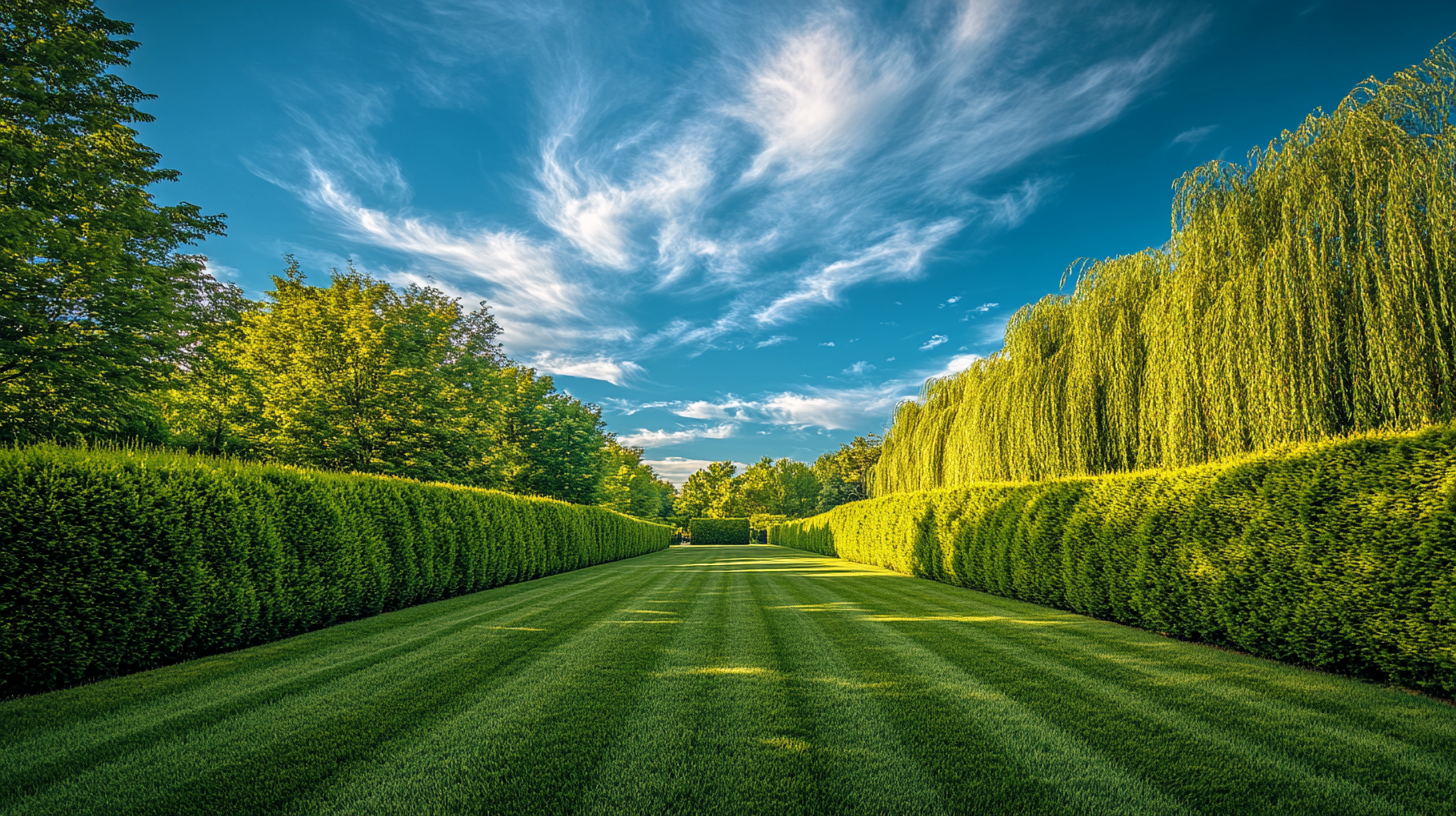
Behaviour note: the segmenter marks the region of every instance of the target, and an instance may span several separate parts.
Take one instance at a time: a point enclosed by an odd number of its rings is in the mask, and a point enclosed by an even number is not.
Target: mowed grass
[[[903,814],[1456,813],[1456,707],[1419,696],[1172,640],[1148,632],[792,550],[759,546],[682,548],[388,614],[263,646],[60,692],[0,703],[0,814],[862,813]]]

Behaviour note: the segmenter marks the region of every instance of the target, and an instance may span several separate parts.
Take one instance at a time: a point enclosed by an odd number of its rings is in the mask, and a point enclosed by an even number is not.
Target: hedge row
[[[0,695],[42,690],[276,639],[351,619],[666,548],[672,529],[599,508],[453,486],[239,463],[169,453],[91,452],[48,447],[0,451]]]
[[[1413,434],[1353,438],[1187,469],[1024,484],[995,484],[895,495],[844,505],[828,513],[775,528],[773,543],[833,555],[951,584],[1058,607],[1285,661],[1392,682],[1448,696],[1456,694],[1456,430],[1444,426]]]
[[[755,514],[749,517],[751,543],[764,544],[768,542],[769,530],[773,527],[788,521],[788,516],[781,514]]]
[[[746,545],[750,543],[750,523],[748,518],[728,518],[724,519],[702,518],[693,518],[689,524],[689,540],[692,545]]]

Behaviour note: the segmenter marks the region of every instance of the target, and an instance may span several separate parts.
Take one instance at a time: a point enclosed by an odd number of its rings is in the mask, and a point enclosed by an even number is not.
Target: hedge
[[[756,514],[749,517],[751,543],[766,544],[768,540],[768,533],[771,528],[787,521],[789,516],[778,514],[768,514]]]
[[[1410,434],[1359,437],[1266,453],[1194,468],[1022,484],[989,484],[894,495],[844,505],[822,515],[774,528],[772,542],[961,586],[1084,613],[1279,660],[1401,684],[1446,696],[1456,695],[1456,429],[1441,427]]]
[[[692,545],[746,545],[750,543],[750,524],[748,518],[728,518],[724,519],[702,518],[694,518],[689,523],[689,540]]]
[[[45,446],[0,451],[0,696],[42,690],[273,640],[351,619],[667,548],[672,529],[599,508],[475,489],[374,476],[331,473],[155,452],[98,452]]]

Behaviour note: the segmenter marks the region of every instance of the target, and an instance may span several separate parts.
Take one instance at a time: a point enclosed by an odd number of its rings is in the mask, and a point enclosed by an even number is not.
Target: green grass
[[[784,548],[681,548],[382,615],[258,647],[81,687],[0,703],[0,814],[745,813],[1448,813],[1456,811],[1456,707],[1424,697],[1170,639],[1110,623]]]

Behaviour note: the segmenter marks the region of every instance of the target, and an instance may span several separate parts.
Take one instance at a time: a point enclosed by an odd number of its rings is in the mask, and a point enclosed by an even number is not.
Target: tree
[[[671,485],[658,479],[652,469],[642,462],[643,449],[622,446],[610,437],[603,452],[602,482],[596,503],[614,510],[641,518],[657,518],[671,515],[674,490]]]
[[[782,491],[772,459],[766,456],[758,462],[750,466],[735,480],[742,510],[748,515],[761,514],[781,514],[782,500]]]
[[[749,467],[736,480],[742,511],[751,515],[756,514],[782,515],[794,518],[801,518],[814,513],[818,503],[820,491],[819,479],[806,464],[785,458],[776,461],[764,456],[759,462]]]
[[[683,487],[677,506],[677,513],[686,518],[702,517],[715,518],[734,518],[744,515],[734,477],[738,469],[731,461],[713,462],[706,468],[691,474]]]
[[[822,486],[817,511],[824,512],[838,505],[868,498],[869,471],[878,463],[882,450],[882,438],[876,434],[855,437],[849,444],[843,444],[835,451],[823,454],[816,460],[813,469]]]
[[[775,465],[776,478],[780,486],[781,501],[778,513],[793,518],[803,518],[816,513],[821,491],[820,481],[811,468],[802,462],[785,458],[779,460]]]
[[[147,188],[178,177],[177,171],[159,168],[160,155],[139,142],[130,124],[152,120],[135,106],[150,97],[107,71],[127,64],[137,42],[123,38],[133,27],[108,18],[88,0],[9,0],[0,7],[0,442],[46,437],[126,435],[149,409],[143,396],[166,384],[210,313],[209,304],[230,290],[207,274],[203,258],[180,250],[224,229],[224,215],[205,216],[196,205],[157,206]]]
[[[600,410],[596,405],[581,402],[566,394],[556,393],[550,377],[541,377],[537,382],[543,385],[546,393],[533,409],[524,440],[519,440],[522,466],[517,469],[508,483],[510,492],[548,496],[573,503],[588,504],[595,498],[600,480],[601,452],[606,442]]]
[[[484,310],[468,321],[458,302],[431,288],[411,287],[402,292],[350,268],[332,273],[329,287],[309,286],[297,263],[290,258],[285,276],[276,278],[268,301],[243,316],[236,340],[224,348],[250,381],[248,392],[256,399],[247,417],[251,433],[276,461],[319,467],[392,474],[430,480],[480,481],[473,467],[475,441],[462,432],[480,396],[467,388],[481,378],[480,364],[492,365],[499,355],[494,339],[499,330]]]

